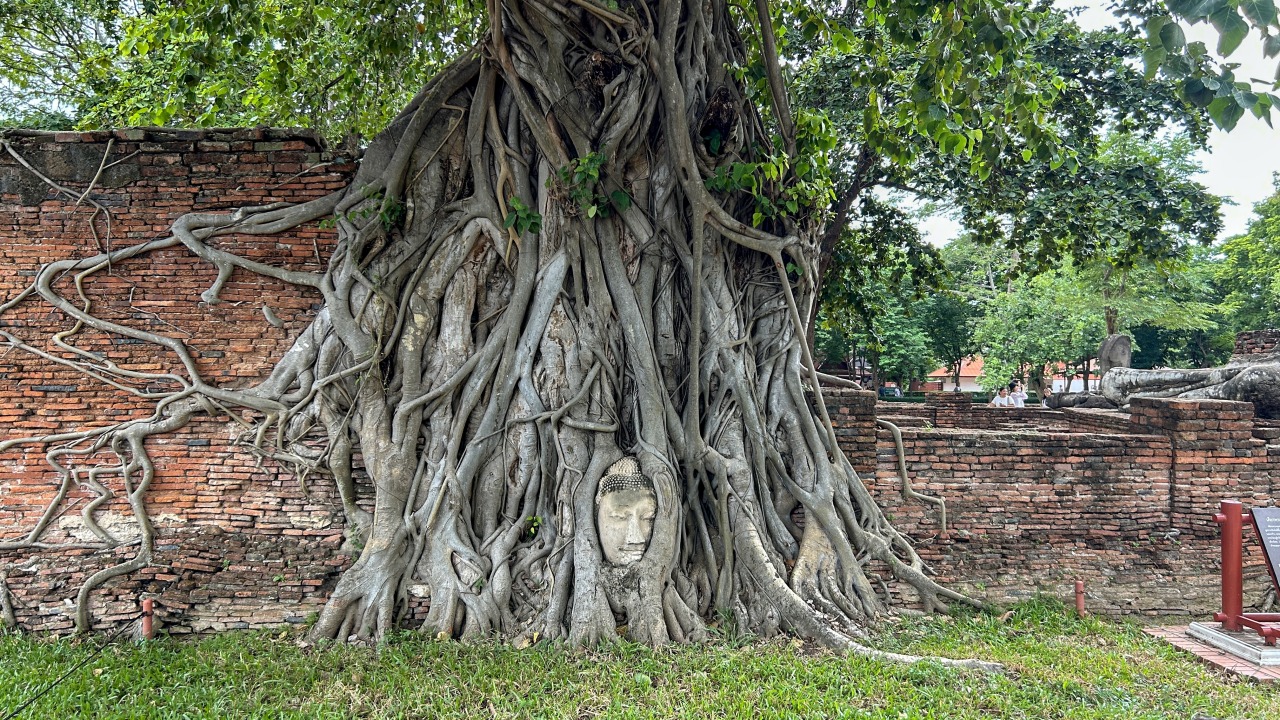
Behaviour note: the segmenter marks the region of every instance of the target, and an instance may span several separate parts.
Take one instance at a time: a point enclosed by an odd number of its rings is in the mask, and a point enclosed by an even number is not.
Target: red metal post
[[[1226,630],[1237,631],[1241,628],[1239,620],[1243,609],[1242,574],[1242,505],[1239,501],[1223,500],[1220,505],[1220,513],[1214,516],[1214,520],[1221,526],[1221,599],[1222,611],[1214,616]]]
[[[143,639],[150,640],[154,637],[153,617],[154,605],[154,599],[145,597],[142,602],[141,634]]]
[[[1084,580],[1075,580],[1075,604],[1078,617],[1082,618],[1086,615],[1085,606]]]

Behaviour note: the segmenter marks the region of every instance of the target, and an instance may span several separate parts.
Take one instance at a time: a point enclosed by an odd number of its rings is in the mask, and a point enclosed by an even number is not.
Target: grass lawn
[[[1010,668],[1006,676],[950,670],[928,663],[904,666],[835,655],[785,640],[754,644],[726,639],[707,646],[650,650],[626,643],[581,653],[554,646],[520,650],[494,644],[466,645],[401,635],[377,651],[351,647],[303,648],[295,631],[226,634],[197,641],[160,640],[144,644],[120,643],[105,650],[22,714],[21,718],[566,718],[791,717],[814,718],[1173,718],[1189,720],[1194,715],[1255,720],[1280,718],[1280,689],[1218,674],[1183,653],[1144,636],[1138,626],[1070,617],[1060,604],[1035,602],[1019,605],[1007,620],[986,613],[951,619],[914,619],[883,628],[878,645],[896,651],[998,660]],[[0,636],[0,718],[96,649],[95,644]]]

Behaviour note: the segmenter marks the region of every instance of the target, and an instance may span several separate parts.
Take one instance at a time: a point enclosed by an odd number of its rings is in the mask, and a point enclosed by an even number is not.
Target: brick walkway
[[[1146,634],[1159,638],[1179,648],[1191,653],[1204,662],[1231,673],[1251,678],[1261,682],[1271,682],[1280,680],[1280,666],[1263,667],[1209,645],[1187,635],[1187,626],[1152,627],[1143,628]]]

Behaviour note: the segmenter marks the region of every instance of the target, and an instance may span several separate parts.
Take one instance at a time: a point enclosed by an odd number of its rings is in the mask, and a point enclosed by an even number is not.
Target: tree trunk
[[[228,274],[236,267],[317,287],[325,307],[265,382],[242,392],[210,386],[191,371],[191,395],[261,411],[263,448],[300,466],[322,465],[338,479],[358,560],[341,578],[312,633],[319,638],[376,638],[398,625],[411,587],[430,596],[426,631],[454,637],[561,638],[586,645],[624,633],[647,644],[702,639],[716,613],[761,636],[785,630],[836,648],[871,652],[855,640],[890,600],[874,590],[871,562],[915,589],[923,610],[943,609],[943,600],[971,601],[932,582],[907,539],[890,525],[840,450],[820,396],[802,322],[817,299],[809,271],[789,279],[786,264],[814,268],[820,228],[791,223],[757,229],[736,219],[752,215],[751,197],[708,193],[703,178],[770,141],[728,68],[745,58],[725,3],[623,2],[616,11],[589,1],[562,2],[493,2],[487,41],[442,72],[369,148],[349,190],[302,207],[183,217],[174,237]],[[340,242],[324,274],[291,273],[250,263],[215,248],[210,241],[222,233],[272,233],[325,215],[336,217]],[[628,482],[657,501],[635,562],[609,560],[601,502],[626,457],[639,464]],[[359,452],[375,497],[371,514],[354,503],[352,456]],[[119,331],[68,302],[71,314],[96,327]],[[169,423],[127,430],[138,436],[173,428]],[[724,140],[714,154],[702,139],[714,131]],[[307,445],[314,427],[324,440],[323,453]],[[182,423],[203,406],[181,405]],[[177,340],[147,336],[180,350]]]

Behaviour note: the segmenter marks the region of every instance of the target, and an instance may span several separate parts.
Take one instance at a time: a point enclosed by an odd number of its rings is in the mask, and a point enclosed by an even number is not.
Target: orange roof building
[[[981,388],[976,379],[982,374],[984,364],[983,359],[980,355],[966,358],[961,362],[959,391],[966,392],[980,392]],[[952,368],[948,367],[941,367],[929,373],[923,389],[947,391],[956,390],[956,385],[953,381]]]

